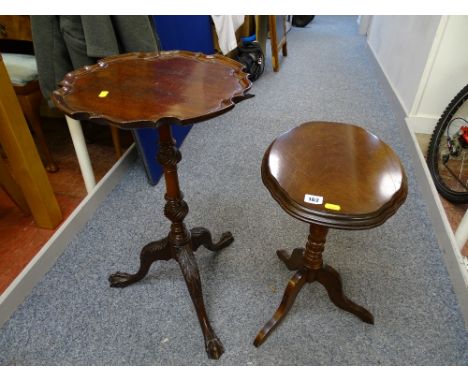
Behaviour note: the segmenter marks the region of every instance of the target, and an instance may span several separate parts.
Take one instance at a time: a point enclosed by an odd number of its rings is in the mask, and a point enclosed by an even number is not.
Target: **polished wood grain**
[[[37,80],[33,80],[24,85],[13,85],[14,89],[22,110],[27,121],[36,138],[37,146],[43,158],[45,167],[47,171],[53,173],[59,170],[55,162],[50,151],[44,134],[42,128],[40,113],[40,108],[42,100],[42,94],[40,90],[39,83]]]
[[[133,53],[107,58],[92,66],[77,70],[67,75],[61,86],[52,96],[56,105],[72,118],[89,120],[123,128],[153,127],[159,129],[159,149],[157,159],[163,168],[166,187],[164,214],[171,222],[169,234],[165,238],[148,243],[140,252],[140,265],[137,273],[117,272],[109,276],[111,287],[126,287],[144,278],[155,261],[173,259],[177,261],[186,282],[204,336],[206,352],[211,359],[218,359],[224,353],[224,347],[212,328],[205,308],[199,271],[194,255],[195,251],[201,246],[213,251],[219,251],[231,244],[234,239],[230,232],[223,233],[218,242],[214,242],[208,229],[201,227],[188,229],[183,221],[190,210],[180,189],[177,166],[182,156],[173,139],[170,124],[189,124],[209,119],[232,109],[236,103],[250,97],[246,93],[252,86],[239,63],[219,55],[210,56],[184,51],[173,51],[158,53]]]
[[[30,210],[25,198],[21,189],[11,175],[7,165],[4,162],[3,158],[0,155],[0,186],[10,197],[19,208],[26,214],[30,214]]]
[[[349,229],[366,229],[380,225],[396,212],[407,196],[407,177],[399,159],[391,148],[374,135],[360,127],[347,124],[328,122],[308,122],[283,134],[272,143],[265,153],[262,164],[262,177],[264,184],[285,211],[300,220],[310,223],[315,223],[334,228]],[[305,202],[305,195],[323,196],[323,204],[313,204]],[[327,203],[340,206],[339,211],[326,208]]]
[[[215,117],[233,108],[236,103],[251,96],[245,93],[252,87],[240,63],[220,55],[208,55],[184,51],[168,51],[157,53],[132,53],[106,58],[93,65],[69,73],[60,84],[61,88],[55,91],[52,97],[56,105],[73,119],[90,120],[101,123],[112,122],[124,128],[155,127],[166,124],[191,124]],[[109,93],[102,98],[103,90]]]
[[[20,187],[38,227],[52,229],[58,226],[62,219],[62,214],[39,156],[30,132],[7,73],[3,61],[0,57],[0,142],[8,158],[13,177]]]
[[[58,168],[51,154],[42,130],[40,115],[40,107],[42,100],[42,93],[41,93],[38,80],[32,80],[25,84],[12,84],[26,119],[34,133],[38,147],[44,160],[46,170],[49,172],[56,172]],[[33,48],[30,16],[22,16],[10,15],[8,16],[0,16],[0,40],[7,40],[10,44],[10,50],[14,47],[13,51],[17,53],[24,53],[29,54]]]
[[[258,333],[254,341],[256,347],[261,345],[284,318],[292,306],[299,292],[305,283],[318,282],[324,286],[332,302],[338,307],[355,315],[368,324],[374,324],[373,315],[366,309],[347,298],[344,293],[340,274],[333,268],[323,263],[323,254],[326,238],[329,228],[353,229],[367,229],[381,224],[394,214],[407,197],[407,178],[399,159],[390,147],[361,127],[347,124],[327,122],[308,122],[287,132],[276,139],[266,151],[262,164],[262,179],[273,197],[287,213],[310,224],[309,236],[305,248],[297,248],[290,254],[285,250],[276,251],[278,256],[288,269],[297,271],[289,282],[279,306],[273,316]],[[314,204],[305,201],[305,194],[323,198]],[[327,203],[332,204],[333,209],[327,208]]]
[[[0,39],[18,40],[27,41],[32,41],[32,35],[31,30],[30,17],[25,15],[0,15]]]

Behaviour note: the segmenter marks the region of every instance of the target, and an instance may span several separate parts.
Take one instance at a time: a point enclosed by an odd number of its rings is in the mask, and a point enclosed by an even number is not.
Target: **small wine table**
[[[349,124],[319,121],[306,122],[286,132],[273,141],[265,153],[262,163],[261,172],[263,182],[273,197],[286,212],[295,218],[309,224],[309,234],[305,248],[295,248],[291,254],[284,250],[278,250],[277,255],[287,268],[296,272],[287,285],[281,303],[273,316],[258,333],[254,341],[256,347],[260,347],[289,311],[302,287],[307,283],[318,282],[324,286],[332,302],[337,306],[355,315],[368,324],[374,324],[373,315],[366,309],[347,298],[344,292],[340,274],[331,266],[324,264],[322,255],[325,247],[326,237],[329,229],[362,230],[371,228],[381,225],[396,212],[406,199],[408,190],[406,173],[398,157],[391,148],[374,135],[361,127]],[[361,255],[364,259],[366,255],[364,248]]]
[[[70,117],[79,120],[89,120],[103,125],[111,124],[127,129],[146,127],[157,128],[159,132],[159,150],[157,158],[163,167],[166,187],[164,215],[171,221],[170,233],[164,238],[150,243],[143,247],[140,256],[140,269],[134,274],[118,272],[109,276],[110,286],[115,287],[125,287],[140,280],[147,274],[152,263],[158,260],[175,259],[179,264],[195,307],[204,337],[206,350],[210,358],[218,359],[224,351],[223,346],[211,326],[205,309],[199,272],[193,253],[202,245],[211,251],[219,251],[233,242],[233,235],[229,232],[223,233],[218,243],[213,243],[210,232],[205,228],[199,227],[188,230],[183,221],[188,212],[188,206],[179,187],[177,164],[182,158],[172,136],[170,124],[188,125],[210,119],[232,109],[236,103],[252,96],[245,93],[252,87],[240,63],[220,55],[206,55],[184,51],[168,51],[149,53],[132,53],[106,58],[93,65],[79,69],[67,74],[52,97],[56,105]]]

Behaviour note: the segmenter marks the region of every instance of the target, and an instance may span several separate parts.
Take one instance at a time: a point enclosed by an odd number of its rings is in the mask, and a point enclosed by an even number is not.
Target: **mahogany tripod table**
[[[269,146],[263,158],[261,171],[263,182],[273,197],[288,214],[309,224],[309,235],[305,248],[295,248],[290,255],[285,249],[277,251],[278,256],[288,269],[297,271],[289,281],[280,305],[271,320],[267,322],[257,335],[254,342],[255,347],[260,346],[288,313],[301,289],[305,284],[317,281],[325,287],[332,302],[337,306],[359,317],[362,321],[373,324],[375,320],[369,311],[348,299],[344,294],[340,275],[333,267],[323,264],[322,254],[324,250],[326,236],[329,228],[356,230],[372,228],[382,224],[395,213],[405,200],[407,195],[407,178],[399,159],[391,148],[374,135],[360,127],[347,124],[328,122],[309,122],[301,125],[281,135]]]
[[[93,65],[72,72],[67,75],[53,95],[54,103],[71,118],[96,122],[102,124],[112,124],[127,129],[146,127],[159,128],[159,151],[156,157],[163,167],[166,187],[164,215],[171,221],[170,232],[164,239],[151,242],[143,247],[140,256],[140,268],[136,274],[117,272],[108,278],[112,287],[125,287],[142,279],[147,274],[152,263],[159,260],[175,259],[179,264],[195,307],[204,337],[206,350],[210,358],[218,359],[224,351],[223,346],[211,326],[205,309],[199,272],[194,253],[201,245],[212,251],[218,251],[230,245],[234,239],[230,232],[223,233],[219,241],[213,244],[210,232],[205,228],[199,227],[188,230],[183,221],[188,212],[188,206],[179,187],[177,164],[182,158],[172,136],[170,124],[188,125],[215,117],[232,109],[237,102],[253,96],[245,93],[252,87],[242,65],[235,61],[220,55],[206,55],[184,51],[169,51],[157,53],[132,53],[106,58]]]

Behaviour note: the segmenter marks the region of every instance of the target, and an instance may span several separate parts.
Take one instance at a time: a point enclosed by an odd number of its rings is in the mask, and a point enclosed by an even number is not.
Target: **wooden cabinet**
[[[0,39],[4,39],[26,41],[32,41],[32,37],[30,20],[30,16],[0,16]]]

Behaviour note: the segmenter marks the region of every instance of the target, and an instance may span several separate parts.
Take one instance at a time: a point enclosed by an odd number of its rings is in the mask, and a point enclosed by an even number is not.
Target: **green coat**
[[[52,92],[68,72],[81,67],[94,64],[99,58],[124,53],[139,51],[158,51],[157,37],[150,17],[146,16],[63,16],[31,16],[32,34],[38,69],[40,87],[45,98],[49,100]]]

